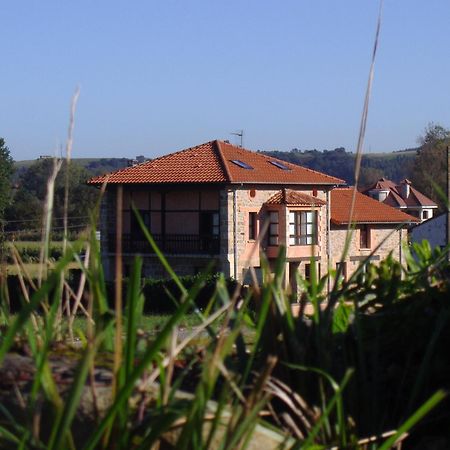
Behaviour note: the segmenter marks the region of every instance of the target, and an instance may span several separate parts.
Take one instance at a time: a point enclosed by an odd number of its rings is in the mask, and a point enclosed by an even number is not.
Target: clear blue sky
[[[0,131],[16,160],[36,158],[39,154],[52,154],[65,142],[70,99],[77,85],[81,87],[75,130],[74,157],[131,157],[141,154],[153,157],[216,138],[237,141],[228,133],[243,128],[245,132],[245,146],[252,149],[331,148],[342,146],[354,151],[369,68],[378,10],[378,0],[294,0],[278,1],[245,0],[75,1],[4,1],[0,1]],[[376,65],[365,147],[366,151],[385,151],[414,146],[417,138],[431,121],[450,127],[450,0],[385,0],[380,45]]]

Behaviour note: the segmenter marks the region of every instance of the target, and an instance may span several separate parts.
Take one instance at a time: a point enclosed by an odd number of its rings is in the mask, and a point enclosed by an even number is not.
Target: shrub
[[[180,296],[180,291],[176,283],[173,279],[160,279],[144,278],[142,281],[142,291],[144,298],[144,313],[149,314],[166,314],[173,313],[177,310],[177,306]],[[216,273],[204,277],[200,274],[192,276],[183,276],[179,278],[187,290],[191,289],[194,285],[201,277],[203,281],[203,286],[195,299],[195,306],[201,310],[207,307],[210,300],[213,296],[220,274]],[[231,278],[226,278],[226,284],[229,295],[231,296],[235,290],[237,285],[236,281]],[[114,295],[114,283],[108,283],[108,295],[110,306],[112,306]],[[123,284],[125,292],[126,291],[129,280],[125,279]]]

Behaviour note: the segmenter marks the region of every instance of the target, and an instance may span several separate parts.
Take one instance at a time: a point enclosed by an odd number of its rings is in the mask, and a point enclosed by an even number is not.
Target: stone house
[[[294,274],[299,271],[307,279],[311,271],[311,262],[317,262],[319,271],[336,265],[343,248],[341,228],[345,226],[345,221],[338,213],[346,197],[340,194],[347,191],[336,188],[345,184],[343,180],[271,157],[237,147],[225,141],[216,140],[91,179],[88,184],[99,186],[107,183],[101,214],[101,249],[107,277],[112,278],[117,241],[117,230],[121,230],[121,251],[125,267],[129,267],[135,254],[141,254],[144,259],[143,271],[146,277],[160,278],[167,275],[143,235],[132,209],[132,204],[137,209],[156,242],[178,275],[195,274],[211,263],[214,269],[245,283],[248,266],[255,267],[258,272],[263,251],[271,264],[275,261],[281,247],[286,249],[285,281],[294,283]],[[357,225],[369,229],[370,241],[376,242],[386,230],[395,228],[398,224],[414,221],[412,217],[358,194]],[[389,238],[378,258],[382,258],[390,251],[400,251],[397,240]],[[379,211],[372,219],[358,215],[364,202],[369,202],[371,211]],[[349,258],[361,257],[367,249],[355,250]],[[376,221],[380,214],[385,221]]]
[[[337,269],[338,265],[342,265],[342,272],[344,277],[349,277],[362,261],[368,260],[375,263],[384,259],[391,253],[396,260],[403,262],[403,248],[407,245],[408,229],[412,224],[418,224],[420,220],[360,193],[352,188],[333,188],[330,198],[331,202],[330,253],[330,268]],[[349,227],[352,229],[350,242],[347,254],[343,257],[344,248],[348,233]],[[350,214],[353,194],[355,194],[355,200],[351,221]]]

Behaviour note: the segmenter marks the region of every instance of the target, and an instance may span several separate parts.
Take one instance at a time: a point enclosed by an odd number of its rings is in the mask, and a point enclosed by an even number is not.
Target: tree
[[[13,167],[13,160],[3,138],[0,138],[0,221],[3,222],[5,210],[11,200],[11,178],[14,170]]]
[[[380,178],[385,177],[385,173],[381,170],[376,168],[370,167],[362,167],[361,170],[359,182],[359,186],[362,187],[370,186],[371,185],[380,179]]]
[[[448,177],[447,170],[447,146],[450,145],[450,131],[438,124],[430,123],[426,128],[423,136],[419,137],[419,142],[420,146],[417,152],[412,174],[412,181],[415,187],[421,192],[436,202],[439,206],[441,210],[445,209],[446,200],[441,194],[446,194],[447,181]]]
[[[14,202],[8,210],[7,218],[12,222],[9,230],[39,230],[41,224],[47,192],[47,182],[53,169],[53,160],[49,158],[37,161],[21,174],[18,180],[18,188],[14,198]],[[99,191],[85,183],[92,175],[78,164],[72,162],[69,166],[69,207],[67,212],[71,229],[75,230],[89,222],[89,215],[98,198]],[[68,166],[64,163],[56,179],[54,193],[53,226],[54,230],[62,232],[64,209],[65,174]]]

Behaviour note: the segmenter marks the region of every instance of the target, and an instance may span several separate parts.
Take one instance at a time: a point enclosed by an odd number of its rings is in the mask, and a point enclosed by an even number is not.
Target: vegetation
[[[263,260],[263,283],[247,293],[229,290],[223,277],[216,277],[215,287],[203,312],[196,308],[198,298],[209,277],[205,274],[191,281],[189,288],[178,278],[147,233],[150,242],[177,288],[171,295],[178,305],[170,316],[161,317],[156,331],[150,335],[139,330],[146,290],[141,278],[142,261],[138,258],[127,281],[123,315],[108,307],[108,290],[103,279],[97,240],[93,230],[89,241],[82,243],[90,258],[82,260],[72,245],[39,286],[23,276],[22,308],[12,317],[7,307],[8,291],[2,290],[0,362],[14,372],[14,350],[21,352],[21,366],[16,387],[21,389],[21,396],[11,395],[10,377],[0,376],[0,436],[2,448],[149,448],[159,443],[171,448],[243,448],[250,443],[267,448],[298,448],[359,447],[372,435],[378,448],[388,448],[408,430],[410,442],[426,447],[425,439],[450,439],[445,423],[449,420],[448,401],[442,402],[449,385],[449,358],[447,349],[450,342],[449,273],[447,254],[423,245],[414,247],[417,257],[408,256],[408,269],[391,258],[363,273],[362,266],[347,282],[336,282],[330,294],[326,293],[327,278],[297,281],[304,289],[301,306],[310,301],[314,309],[312,316],[292,316],[289,295],[283,288],[284,253],[280,253],[274,274]],[[77,304],[76,286],[70,288],[70,301],[65,308],[65,321],[56,314],[65,297],[61,277],[75,260],[85,279],[83,302]],[[197,315],[197,326],[180,334],[180,325],[187,320],[189,309]],[[70,320],[78,314],[86,316],[86,331]],[[79,345],[73,339],[74,329],[80,338]],[[329,273],[333,280],[340,280],[339,274]],[[405,336],[415,336],[414,346]]]
[[[19,176],[17,181],[18,187],[14,194],[13,202],[6,212],[6,218],[8,222],[7,231],[11,237],[18,237],[18,231],[29,230],[34,231],[34,240],[40,239],[42,222],[47,191],[47,182],[54,167],[54,159],[46,158],[37,161]],[[76,164],[69,164],[69,200],[68,204],[69,230],[76,231],[84,228],[89,221],[90,212],[98,197],[98,190],[85,184],[91,175],[88,171]],[[52,226],[53,230],[63,230],[65,180],[67,167],[64,162],[55,181],[53,213],[53,221]],[[33,234],[29,232],[25,239],[31,239]],[[56,232],[54,238],[58,237]]]
[[[342,147],[331,150],[303,150],[294,149],[289,152],[275,151],[262,152],[265,154],[273,156],[286,161],[297,164],[343,179],[350,185],[354,185],[354,171],[356,154],[347,151]],[[359,185],[364,186],[369,185],[382,177],[397,181],[407,178],[411,178],[412,169],[416,155],[416,149],[408,149],[408,150],[389,153],[379,153],[367,154],[362,157],[360,180]]]
[[[447,352],[450,341],[449,273],[448,251],[432,250],[427,243],[415,245],[404,266],[390,258],[377,266],[369,265],[370,255],[347,281],[333,271],[318,280],[313,272],[309,282],[298,277],[297,284],[303,287],[299,316],[292,315],[290,293],[283,288],[285,257],[283,248],[273,269],[262,259],[262,283],[247,291],[221,276],[207,273],[184,280],[176,275],[138,217],[144,233],[171,281],[142,280],[142,260],[137,258],[127,280],[122,278],[119,263],[117,280],[113,290],[105,282],[95,230],[95,208],[88,234],[65,247],[51,244],[51,216],[49,204],[51,185],[46,183],[47,191],[35,184],[33,192],[39,192],[46,211],[37,280],[28,274],[22,259],[31,252],[34,244],[19,244],[10,254],[17,266],[16,289],[21,295],[14,295],[3,278],[0,287],[0,448],[92,449],[207,448],[236,449],[250,446],[264,448],[389,448],[401,439],[418,448],[428,448],[438,442],[446,447],[450,444],[449,419],[450,360]],[[159,316],[152,332],[147,332],[141,318],[147,305],[166,307],[170,302],[172,314]],[[54,187],[56,215],[61,203],[57,181]],[[313,314],[305,315],[305,305],[312,304]],[[77,277],[70,279],[72,266],[77,266]],[[14,300],[21,302],[13,315]],[[333,287],[327,293],[328,276]],[[347,153],[338,151],[337,160]]]
[[[11,189],[11,179],[13,172],[13,161],[10,155],[9,150],[5,143],[4,139],[0,138],[0,220],[3,220],[4,216],[4,212],[6,208],[10,203]]]
[[[412,180],[416,188],[437,203],[442,211],[446,209],[446,191],[448,179],[447,156],[447,148],[450,144],[450,131],[440,125],[431,123],[427,127],[423,136],[419,139],[420,147],[416,158],[412,175]]]

